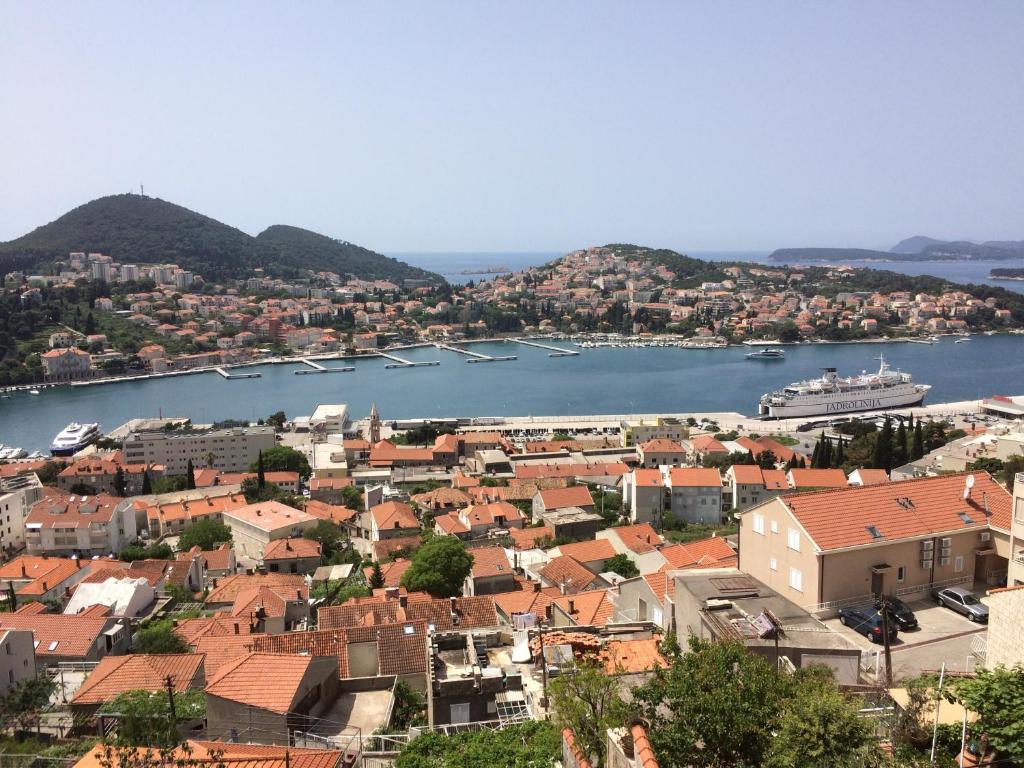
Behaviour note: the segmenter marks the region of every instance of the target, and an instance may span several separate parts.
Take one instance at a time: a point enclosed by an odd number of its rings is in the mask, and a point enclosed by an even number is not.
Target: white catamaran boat
[[[773,348],[769,347],[745,354],[747,359],[760,360],[775,360],[784,359],[785,355],[784,350],[780,348]]]
[[[776,419],[890,409],[920,405],[931,385],[913,384],[911,374],[890,370],[883,357],[879,357],[880,367],[877,373],[865,373],[847,378],[837,377],[835,368],[825,368],[821,378],[790,384],[782,389],[761,396],[758,413],[763,417]]]
[[[72,422],[54,438],[50,449],[53,456],[70,456],[95,441],[100,435],[99,423],[81,424]]]

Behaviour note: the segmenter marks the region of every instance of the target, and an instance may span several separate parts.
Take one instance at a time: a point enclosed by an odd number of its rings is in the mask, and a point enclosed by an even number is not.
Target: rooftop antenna
[[[144,184],[140,183],[140,195],[144,196]]]
[[[968,475],[965,479],[965,486],[963,494],[964,501],[970,499],[971,495],[971,490],[975,484],[975,480],[974,475]]]

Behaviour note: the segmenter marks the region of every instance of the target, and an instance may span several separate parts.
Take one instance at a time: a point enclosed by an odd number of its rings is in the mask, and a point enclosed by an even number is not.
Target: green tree
[[[466,578],[470,573],[474,557],[467,551],[464,543],[457,538],[449,536],[436,536],[423,543],[412,556],[410,566],[402,576],[401,583],[409,591],[425,591],[435,597],[449,597],[459,594]]]
[[[258,457],[255,468],[256,474],[256,485],[259,490],[263,490],[266,486],[265,473],[265,466],[262,449],[258,453]]]
[[[321,556],[324,563],[331,564],[337,564],[332,561],[343,554],[348,544],[348,539],[343,530],[335,524],[326,520],[319,520],[315,526],[303,532],[303,538],[319,542],[321,549]]]
[[[202,550],[211,550],[220,544],[232,541],[231,529],[223,523],[215,520],[201,520],[189,527],[178,537],[178,550],[185,551],[197,546]]]
[[[605,561],[603,567],[603,571],[616,573],[624,578],[633,578],[640,575],[639,570],[636,565],[629,557],[624,554],[620,553]]]
[[[196,487],[195,473],[193,463],[190,457],[187,462],[186,473],[186,490],[194,490]]]
[[[562,672],[549,686],[549,693],[558,726],[572,730],[576,741],[583,753],[593,759],[595,768],[605,763],[607,730],[623,726],[628,716],[628,709],[621,697],[618,681],[595,662],[581,662]]]
[[[410,727],[427,725],[427,705],[424,695],[404,681],[400,680],[394,686],[394,703],[390,725],[392,730],[388,732],[406,732]]]
[[[269,425],[273,426],[278,430],[283,430],[286,420],[286,415],[284,411],[279,410],[267,417],[266,422]]]
[[[382,589],[385,585],[385,578],[382,571],[380,563],[378,561],[374,561],[369,582],[369,586],[373,589]]]
[[[884,469],[888,471],[892,469],[893,455],[893,433],[891,419],[887,416],[884,421],[883,427],[879,432],[876,438],[873,456],[872,465],[875,468]]]
[[[1024,456],[1014,454],[1010,456],[1003,462],[1002,475],[1004,483],[1011,494],[1013,492],[1016,475],[1024,470]]]
[[[959,701],[969,711],[978,715],[978,719],[971,726],[971,733],[976,739],[983,733],[987,734],[990,744],[1002,758],[1009,759],[1019,763],[1024,761],[1024,667],[1018,666],[1009,669],[999,666],[992,669],[978,668],[976,677],[958,679],[953,684],[947,698]]]
[[[250,466],[250,471],[259,474],[262,466],[263,472],[284,471],[296,472],[303,478],[308,478],[311,474],[311,468],[307,457],[302,453],[288,446],[280,445],[260,453],[257,462]]]
[[[858,702],[843,695],[836,686],[827,668],[813,668],[798,671],[794,693],[786,700],[773,743],[766,768],[818,768],[825,766],[840,768],[859,768],[880,763],[869,722],[860,717]]]
[[[363,492],[354,486],[348,486],[341,489],[342,504],[348,508],[359,510],[363,505]]]
[[[114,485],[114,494],[120,497],[124,497],[126,493],[126,484],[124,471],[122,466],[119,464],[116,471],[113,483]]]
[[[18,730],[28,731],[34,724],[38,724],[42,712],[49,704],[51,698],[57,689],[57,681],[47,675],[39,675],[24,679],[14,684],[0,701],[0,709],[4,722],[13,723]]]
[[[634,700],[651,724],[650,734],[653,747],[662,768],[720,768],[724,766],[760,766],[773,741],[772,733],[779,725],[780,704],[790,692],[791,683],[765,658],[751,653],[739,642],[713,643],[692,636],[689,640],[689,653],[682,654],[666,669],[658,670],[648,682],[633,691]]]
[[[133,651],[137,653],[162,654],[174,654],[189,653],[190,649],[183,639],[175,633],[171,619],[150,621],[143,625],[133,639]]]
[[[920,459],[924,456],[924,450],[923,431],[921,423],[919,419],[914,426],[912,445],[910,457],[913,462]]]
[[[906,427],[902,419],[897,428],[894,442],[892,464],[896,467],[902,466],[908,462],[910,453],[909,452],[907,442],[907,434]]]
[[[141,490],[141,495],[149,495],[153,493],[152,486],[152,481],[148,470],[144,470],[143,476],[143,480]]]
[[[175,719],[171,717],[168,691],[131,690],[122,693],[101,708],[101,712],[108,712],[117,715],[116,744],[137,747],[173,747],[181,741],[178,729],[179,724],[204,718],[206,713],[205,694],[201,689],[174,692]]]
[[[428,732],[411,741],[399,754],[395,761],[395,768],[527,768],[548,768],[561,756],[561,737],[559,729],[552,722],[532,720],[524,723],[512,725],[501,730],[484,730],[447,736],[434,732]]]
[[[775,469],[778,460],[774,452],[770,449],[766,449],[761,452],[756,459],[756,462],[759,467],[763,469]]]

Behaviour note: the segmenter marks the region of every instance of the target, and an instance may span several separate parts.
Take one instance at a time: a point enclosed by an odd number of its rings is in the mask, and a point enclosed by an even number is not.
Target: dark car
[[[890,620],[894,622],[901,631],[917,629],[919,625],[916,617],[912,610],[903,602],[898,598],[886,598],[889,608]]]
[[[879,609],[872,607],[855,607],[851,608],[839,608],[838,615],[841,623],[857,632],[864,635],[873,642],[879,643],[883,642],[883,618]],[[895,641],[898,635],[898,630],[895,622],[889,621],[889,642]]]
[[[934,593],[934,597],[940,605],[951,609],[965,616],[971,621],[980,622],[988,622],[989,607],[980,602],[973,592],[961,587],[948,587]]]

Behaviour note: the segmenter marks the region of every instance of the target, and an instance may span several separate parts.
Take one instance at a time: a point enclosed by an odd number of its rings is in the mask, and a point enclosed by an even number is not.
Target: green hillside
[[[399,281],[406,279],[430,279],[440,282],[441,278],[435,274],[353,244],[332,239],[326,236],[301,228],[285,225],[273,225],[262,232],[255,238],[268,258],[276,258],[281,265],[291,266],[300,265],[304,268],[319,271],[323,270],[352,274],[365,279],[383,279]]]
[[[0,244],[0,275],[13,269],[37,271],[75,251],[102,252],[123,263],[176,263],[213,281],[247,277],[255,267],[263,267],[276,276],[295,276],[303,269],[336,271],[367,279],[421,277],[441,278],[371,251],[291,227],[272,227],[260,238],[173,203],[141,195],[123,194],[100,198],[83,205],[17,239]]]

